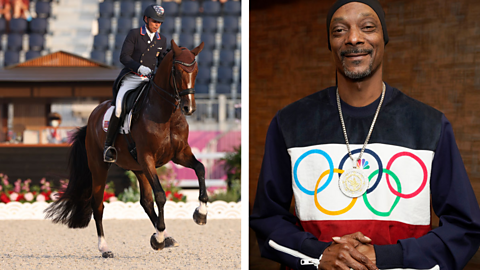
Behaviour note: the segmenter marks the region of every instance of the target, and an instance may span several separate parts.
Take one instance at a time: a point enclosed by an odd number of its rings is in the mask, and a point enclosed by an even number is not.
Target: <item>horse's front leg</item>
[[[156,250],[162,250],[165,246],[165,228],[166,228],[164,220],[164,206],[166,202],[166,196],[164,191],[161,185],[156,171],[154,158],[150,155],[145,155],[139,159],[139,162],[142,167],[143,172],[153,190],[154,197],[158,208],[158,216],[154,225],[156,229],[156,233],[153,234],[150,241],[152,248]]]
[[[196,159],[192,152],[190,147],[188,146],[183,149],[183,151],[179,151],[172,161],[183,166],[190,168],[194,170],[198,179],[199,185],[199,197],[200,205],[195,210],[193,217],[194,220],[197,224],[202,225],[206,224],[207,220],[207,209],[206,205],[208,201],[208,197],[206,189],[205,180],[205,169],[203,164]]]
[[[152,189],[150,184],[146,176],[142,171],[134,171],[135,174],[139,182],[140,188],[140,203],[149,217],[154,227],[156,228],[156,223],[158,218],[155,212],[154,207],[154,203],[152,193]],[[167,231],[165,229],[164,233],[165,241],[165,247],[175,247],[179,246],[178,242],[174,238],[167,235]]]

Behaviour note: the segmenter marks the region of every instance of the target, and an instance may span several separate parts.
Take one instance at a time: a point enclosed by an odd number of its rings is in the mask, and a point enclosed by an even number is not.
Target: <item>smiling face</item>
[[[339,8],[333,15],[330,25],[330,43],[333,56],[338,73],[352,80],[361,80],[370,76],[376,71],[381,70],[384,51],[384,42],[381,22],[374,10],[365,4],[357,2],[351,2]]]

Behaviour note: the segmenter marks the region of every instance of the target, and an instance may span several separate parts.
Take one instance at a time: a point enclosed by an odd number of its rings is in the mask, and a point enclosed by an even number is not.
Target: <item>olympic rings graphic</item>
[[[408,199],[416,196],[425,188],[427,181],[428,176],[427,169],[425,165],[421,159],[417,156],[411,153],[407,152],[400,152],[393,156],[390,160],[387,165],[387,169],[389,170],[390,169],[392,164],[398,157],[407,156],[411,157],[412,158],[418,162],[422,168],[424,176],[423,175],[423,180],[420,186],[417,190],[412,193],[408,194],[404,194],[400,193],[402,191],[395,191],[391,185],[390,181],[389,180],[389,176],[386,177],[388,186],[391,192],[396,195],[402,198]]]
[[[340,215],[349,211],[355,204],[357,200],[357,198],[353,198],[349,205],[343,209],[336,211],[331,211],[324,208],[320,205],[317,199],[317,195],[314,195],[314,199],[316,207],[323,213],[324,213],[328,215]],[[317,188],[321,180],[325,175],[330,174],[331,170],[326,170],[325,172],[321,174],[316,183],[315,190],[317,190]],[[335,173],[343,173],[344,171],[345,170],[335,169],[334,170]]]
[[[299,181],[297,174],[298,167],[301,161],[306,157],[311,154],[319,154],[325,157],[329,165],[329,172],[330,170],[329,176],[327,180],[319,189],[315,188],[316,192],[318,193],[324,190],[330,183],[333,177],[333,170],[334,172],[333,162],[330,156],[325,152],[321,150],[317,149],[313,149],[306,152],[299,157],[295,163],[293,172],[294,176],[294,179],[297,186],[301,191],[308,195],[313,195],[316,193],[315,192],[307,189],[302,186]]]
[[[367,188],[367,193],[369,193],[376,189],[383,175],[383,166],[381,161],[379,157],[376,153],[371,150],[367,149],[366,148],[364,152],[369,154],[373,157],[374,157],[377,162],[379,170],[379,172],[376,180],[373,186],[368,189]],[[349,154],[347,153],[342,159],[339,165],[339,169],[343,169],[344,164],[347,159],[348,157],[349,159]],[[361,150],[360,148],[352,151],[351,150],[352,155],[360,152]]]
[[[420,194],[424,189],[427,183],[428,177],[428,172],[424,162],[415,154],[408,152],[400,152],[394,155],[388,162],[386,168],[384,168],[378,155],[372,150],[366,149],[364,152],[369,154],[377,161],[378,169],[372,172],[368,177],[370,182],[376,176],[375,182],[363,195],[363,200],[366,206],[373,214],[384,217],[389,216],[398,204],[401,198],[408,199],[413,198]],[[349,204],[344,208],[340,210],[334,211],[323,208],[318,201],[317,194],[323,191],[332,181],[334,173],[342,174],[344,172],[343,167],[348,157],[347,153],[341,160],[338,168],[334,168],[332,158],[324,151],[317,149],[313,149],[302,154],[295,163],[293,170],[294,179],[297,186],[302,192],[308,195],[313,195],[314,199],[315,205],[320,212],[329,215],[340,215],[345,213],[352,209],[358,198],[353,198]],[[423,172],[423,179],[419,188],[412,193],[408,194],[403,194],[400,179],[391,169],[393,162],[399,158],[404,156],[412,158],[419,163]],[[327,160],[329,169],[323,172],[317,180],[314,191],[309,190],[302,186],[298,178],[298,168],[302,160],[312,154],[320,154]],[[390,211],[383,212],[375,209],[370,203],[367,196],[376,189],[382,178],[383,171],[386,175],[386,181],[390,191],[397,196],[389,210]],[[397,189],[396,191],[390,182],[390,175],[396,183]],[[328,177],[324,184],[319,187],[321,180],[328,175]],[[356,149],[351,152],[354,154],[360,152],[360,149]]]
[[[365,204],[370,211],[376,215],[385,217],[390,215],[400,200],[400,195],[399,197],[398,195],[393,204],[388,212],[382,212],[377,210],[372,207],[368,200],[367,196],[368,192],[363,193],[363,199]],[[383,169],[384,171],[387,175],[391,175],[394,179],[397,185],[398,192],[401,192],[401,185],[399,180],[397,176],[391,171],[387,169]],[[379,173],[379,170],[377,170],[371,173],[369,177],[369,181],[377,174]]]

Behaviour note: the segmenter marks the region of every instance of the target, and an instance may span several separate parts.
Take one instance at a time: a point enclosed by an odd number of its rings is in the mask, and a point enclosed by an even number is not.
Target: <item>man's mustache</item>
[[[365,54],[365,53],[369,54],[373,53],[373,49],[360,49],[356,48],[358,49],[350,49],[344,50],[340,52],[341,57],[345,57],[346,54]]]

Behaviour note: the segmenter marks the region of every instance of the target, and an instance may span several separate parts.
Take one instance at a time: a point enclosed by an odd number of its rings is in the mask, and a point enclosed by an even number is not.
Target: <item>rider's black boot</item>
[[[120,120],[115,115],[115,109],[112,113],[108,127],[108,132],[107,130],[103,157],[104,155],[104,162],[111,163],[115,163],[116,161],[116,150],[114,146],[113,145],[116,138],[118,132],[119,126],[118,127]]]

